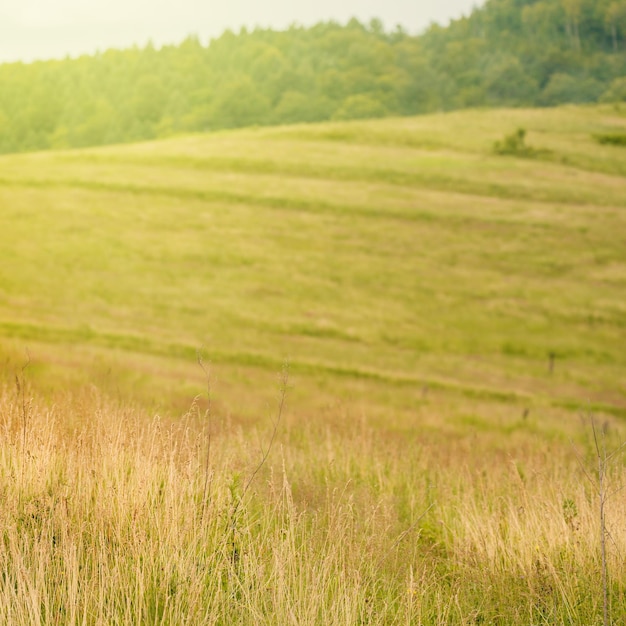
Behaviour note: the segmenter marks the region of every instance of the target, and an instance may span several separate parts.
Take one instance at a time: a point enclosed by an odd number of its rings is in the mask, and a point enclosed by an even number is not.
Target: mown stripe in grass
[[[438,172],[416,168],[409,171],[388,168],[338,165],[327,166],[314,163],[291,163],[285,160],[279,162],[259,159],[218,157],[195,157],[171,155],[161,156],[144,156],[89,154],[63,154],[55,157],[64,161],[74,161],[107,164],[155,166],[229,172],[276,175],[283,176],[358,182],[379,182],[398,186],[424,188],[442,191],[452,191],[468,195],[546,202],[564,202],[576,205],[594,205],[613,206],[617,200],[607,195],[587,197],[580,193],[580,189],[547,189],[530,185],[519,186],[509,181],[501,183],[487,182],[474,179],[464,180]]]
[[[0,186],[11,187],[22,187],[38,189],[63,188],[67,187],[98,191],[168,197],[172,198],[257,206],[275,209],[285,209],[313,213],[326,213],[336,215],[350,215],[373,218],[394,219],[408,221],[450,221],[454,216],[443,215],[412,209],[387,208],[383,210],[361,205],[348,205],[332,203],[321,200],[296,199],[277,196],[261,196],[222,191],[171,187],[151,186],[123,183],[103,182],[80,179],[42,179],[28,178],[12,179],[0,178]]]
[[[100,347],[156,356],[182,359],[190,362],[196,360],[198,347],[177,343],[161,343],[143,336],[97,331],[89,327],[55,327],[4,321],[0,321],[0,335],[46,343],[83,345],[88,344]],[[310,361],[290,360],[288,365],[293,373],[304,375],[330,375],[335,377],[369,381],[400,386],[409,386],[418,389],[428,385],[429,389],[455,393],[467,398],[527,404],[531,399],[541,396],[518,391],[465,384],[438,378],[421,378],[383,371]],[[210,349],[209,355],[212,362],[247,367],[252,367],[279,372],[285,364],[284,359],[256,352],[224,351]],[[626,418],[626,408],[602,403],[582,403],[572,398],[540,397],[550,405],[571,410],[586,410],[598,413],[604,413]]]
[[[415,208],[400,208],[387,205],[384,209],[358,204],[340,204],[318,199],[312,200],[280,196],[265,196],[216,190],[209,190],[168,186],[158,186],[108,182],[71,178],[54,179],[32,178],[19,178],[9,179],[0,177],[0,187],[42,189],[58,189],[71,188],[97,192],[121,193],[214,203],[255,206],[277,210],[294,211],[316,215],[321,214],[401,221],[416,223],[438,223],[458,226],[464,228],[471,222],[484,227],[489,224],[516,228],[516,222],[500,218],[462,214],[452,214],[448,212],[427,211]],[[546,228],[545,225],[535,223],[532,228]]]

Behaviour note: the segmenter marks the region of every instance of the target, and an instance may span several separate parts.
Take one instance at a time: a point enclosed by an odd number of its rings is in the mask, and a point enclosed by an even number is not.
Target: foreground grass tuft
[[[204,504],[207,432],[196,408],[174,422],[149,417],[137,409],[117,406],[92,390],[48,404],[29,393],[29,413],[25,432],[23,405],[12,387],[0,390],[0,528],[0,622],[14,624],[461,624],[598,623],[603,612],[596,497],[568,445],[538,440],[531,446],[514,433],[508,450],[499,451],[476,437],[396,437],[361,422],[341,427],[292,424],[277,435],[276,447],[249,490],[241,493],[261,457],[257,443],[268,433],[240,430],[222,420],[216,429],[209,467],[211,488]],[[618,522],[626,513],[623,497],[607,504],[611,613],[614,623],[625,620],[626,574],[618,561],[626,546],[626,531]],[[611,465],[606,478],[615,487],[625,478],[622,464]]]

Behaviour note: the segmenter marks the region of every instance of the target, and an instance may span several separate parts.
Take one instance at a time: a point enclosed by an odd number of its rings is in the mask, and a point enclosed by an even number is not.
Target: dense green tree
[[[228,128],[267,123],[270,110],[269,100],[255,85],[251,78],[241,75],[231,82],[225,85],[217,92],[212,113],[213,127],[218,128]]]
[[[370,96],[362,94],[358,94],[347,97],[333,116],[333,119],[338,120],[362,119],[382,117],[390,113],[381,102]]]
[[[510,56],[495,59],[485,70],[484,81],[489,104],[503,105],[532,104],[537,96],[538,88],[536,81],[527,75],[522,64],[517,58]]]
[[[620,102],[626,102],[626,77],[622,77],[614,80],[606,91],[602,94],[601,99],[602,102],[611,102],[615,103]]]
[[[578,79],[568,74],[554,74],[543,91],[540,98],[542,104],[549,105],[556,105],[566,103],[585,103],[597,101],[603,90],[602,84],[592,78]]]
[[[615,52],[619,51],[620,43],[626,33],[626,2],[617,0],[615,0],[607,5],[604,13],[605,23],[611,35],[614,53]]]

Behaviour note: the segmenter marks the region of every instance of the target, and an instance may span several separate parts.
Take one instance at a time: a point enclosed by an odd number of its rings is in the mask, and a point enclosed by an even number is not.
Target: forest
[[[401,116],[466,108],[552,106],[568,103],[618,102],[626,100],[626,0],[489,0],[467,17],[452,21],[447,27],[435,25],[415,36],[398,27],[389,30],[377,19],[364,24],[354,19],[344,25],[329,21],[309,27],[295,25],[284,32],[264,29],[228,31],[205,44],[193,35],[178,45],[135,47],[123,50],[113,49],[77,58],[0,65],[0,153],[6,153],[123,143],[187,133],[249,126]]]

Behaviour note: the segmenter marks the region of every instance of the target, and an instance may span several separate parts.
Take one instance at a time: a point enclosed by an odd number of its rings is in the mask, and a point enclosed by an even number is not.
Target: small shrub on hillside
[[[616,133],[611,133],[597,134],[593,136],[596,141],[601,144],[607,145],[622,146],[626,146],[626,133],[614,132]]]
[[[525,144],[526,130],[523,128],[519,128],[514,132],[506,136],[500,141],[496,141],[494,144],[494,150],[496,154],[505,155],[509,155],[529,157],[535,156],[539,152]]]

